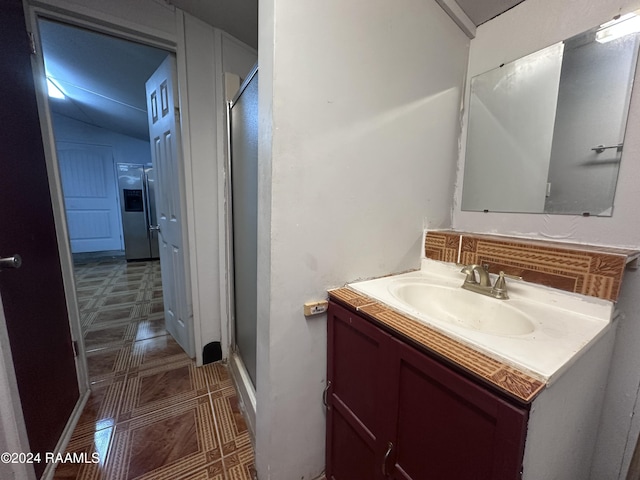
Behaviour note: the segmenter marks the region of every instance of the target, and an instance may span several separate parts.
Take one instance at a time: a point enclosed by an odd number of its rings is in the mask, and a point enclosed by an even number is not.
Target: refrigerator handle
[[[143,189],[144,195],[145,209],[145,218],[146,224],[147,238],[151,238],[152,234],[152,229],[150,208],[151,206],[149,197],[148,178],[147,174],[143,169],[142,178]]]

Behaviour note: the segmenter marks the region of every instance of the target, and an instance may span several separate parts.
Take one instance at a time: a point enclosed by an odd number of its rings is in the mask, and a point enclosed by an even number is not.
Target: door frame
[[[115,37],[159,47],[172,52],[176,50],[175,38],[168,38],[167,34],[156,32],[155,36],[132,33],[131,27],[118,19],[102,14],[97,14],[93,17],[84,12],[80,13],[47,5],[36,1],[32,5],[30,0],[23,0],[28,31],[32,33],[37,55],[32,55],[32,68],[36,90],[36,96],[41,128],[52,203],[66,299],[72,338],[79,345],[76,360],[79,386],[82,393],[89,389],[89,382],[85,348],[81,325],[73,268],[73,258],[71,252],[61,179],[60,174],[52,119],[45,82],[45,69],[38,23],[39,18],[52,20],[106,34]]]
[[[131,21],[88,7],[81,7],[66,0],[23,0],[28,29],[33,32],[37,51],[42,52],[37,25],[38,17],[46,18],[111,36],[166,50],[176,56],[180,117],[180,128],[182,151],[180,167],[184,174],[181,189],[181,206],[184,218],[183,225],[188,251],[186,266],[188,279],[191,283],[190,298],[194,324],[193,329],[197,365],[202,366],[202,354],[204,343],[202,334],[205,317],[200,310],[200,298],[209,294],[201,289],[208,286],[199,284],[195,226],[196,222],[196,208],[194,204],[194,169],[192,149],[197,154],[203,153],[192,145],[190,121],[191,114],[189,93],[187,89],[188,80],[193,74],[187,66],[187,34],[185,27],[188,15],[176,7],[173,13],[175,21],[175,33]],[[32,63],[34,72],[47,166],[50,171],[50,188],[57,228],[64,241],[69,242],[64,218],[59,220],[59,205],[63,200],[57,166],[56,152],[44,78],[44,63],[39,55]],[[216,273],[221,296],[219,305],[221,341],[225,353],[228,342],[225,330],[227,320],[226,289],[226,265],[221,262]],[[219,226],[219,261],[226,257],[226,246],[224,242],[224,203],[225,199],[224,184],[221,177],[217,184],[218,194],[217,222]],[[211,124],[212,131],[218,135],[217,149],[219,168],[223,166],[224,113],[222,109],[216,114],[217,124]],[[216,76],[222,76],[221,39],[226,33],[212,27],[213,38],[215,54],[213,59]],[[221,81],[216,81],[214,94],[218,99],[223,95]],[[63,276],[67,273],[63,264]]]
[[[157,37],[132,33],[129,25],[125,25],[117,19],[101,15],[91,18],[72,11],[62,10],[44,4],[30,5],[28,0],[24,0],[26,24],[34,38],[35,46],[38,55],[32,56],[32,67],[36,88],[36,94],[44,147],[58,243],[60,253],[65,291],[69,313],[72,338],[78,342],[78,376],[81,389],[87,389],[89,384],[85,348],[81,328],[81,318],[79,312],[73,269],[73,260],[70,247],[70,241],[66,219],[62,186],[59,170],[54,131],[46,90],[44,83],[45,75],[44,59],[41,53],[42,49],[37,20],[43,18],[62,22],[66,24],[83,28],[115,37],[162,48],[175,54],[177,46],[175,40],[164,33],[156,32]]]
[[[28,440],[14,367],[1,297],[0,298],[0,427],[0,450],[10,452],[29,452]],[[4,464],[2,466],[10,471],[0,471],[3,475],[11,473],[15,478],[32,480],[36,479],[35,471],[32,465],[25,463]]]
[[[235,314],[235,295],[234,260],[233,242],[234,240],[233,217],[232,164],[231,119],[233,107],[259,70],[259,65],[257,62],[241,83],[238,75],[225,72],[225,90],[238,86],[234,94],[226,90],[224,94],[226,103],[225,114],[226,137],[225,166],[226,171],[225,188],[226,194],[225,227],[226,261],[227,267],[228,289],[226,293],[228,304],[228,330],[227,337],[229,344],[230,353],[236,353]]]
[[[191,285],[190,298],[193,306],[197,305],[198,285],[193,266],[193,243],[192,236],[194,208],[185,193],[192,174],[191,152],[189,147],[190,131],[188,122],[183,120],[189,118],[189,110],[187,88],[186,45],[184,27],[184,13],[179,9],[175,9],[176,30],[175,34],[125,20],[93,9],[64,4],[59,0],[23,0],[28,30],[33,34],[37,55],[32,56],[32,66],[36,89],[36,94],[49,180],[49,184],[60,251],[63,276],[73,338],[78,340],[78,358],[83,357],[83,372],[78,374],[88,383],[85,348],[80,328],[81,324],[73,274],[73,263],[64,207],[64,199],[58,165],[55,139],[45,80],[44,60],[41,54],[42,50],[37,21],[41,18],[57,21],[73,26],[162,49],[176,56],[180,114],[180,132],[182,140],[181,170],[185,173],[181,191],[181,207],[184,211],[184,234],[188,239],[187,261],[185,266]],[[200,316],[194,311],[193,330],[197,364],[201,365],[202,342]]]
[[[255,444],[257,401],[256,386],[254,386],[243,360],[238,352],[236,341],[235,290],[233,238],[234,238],[233,219],[232,164],[231,125],[232,108],[259,70],[259,63],[256,63],[241,84],[239,75],[224,72],[224,96],[226,104],[225,115],[226,139],[225,167],[226,171],[225,186],[226,197],[225,224],[224,228],[225,234],[227,280],[228,284],[226,293],[227,307],[227,325],[223,325],[223,340],[226,336],[228,344],[229,364],[236,388],[243,404],[252,438]],[[229,91],[235,88],[235,92]]]

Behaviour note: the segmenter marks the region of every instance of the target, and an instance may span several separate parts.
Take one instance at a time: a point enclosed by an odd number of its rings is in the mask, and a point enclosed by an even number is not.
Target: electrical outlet
[[[322,301],[312,302],[306,302],[304,305],[304,315],[309,316],[321,314],[326,312],[328,308],[328,303],[327,299]]]

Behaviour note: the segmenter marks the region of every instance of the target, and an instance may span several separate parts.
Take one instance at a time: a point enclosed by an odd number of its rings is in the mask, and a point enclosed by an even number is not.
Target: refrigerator
[[[117,170],[119,195],[121,210],[125,256],[127,261],[159,258],[158,231],[155,204],[154,177],[153,167],[149,164],[117,163]]]

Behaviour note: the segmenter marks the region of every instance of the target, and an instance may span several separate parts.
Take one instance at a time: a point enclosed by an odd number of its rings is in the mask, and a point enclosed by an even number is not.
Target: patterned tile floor
[[[67,453],[84,454],[89,460],[97,453],[98,463],[60,463],[56,470],[54,479],[111,480],[177,480],[182,479],[205,480],[255,480],[253,449],[245,422],[239,410],[235,391],[225,364],[216,363],[197,368],[164,328],[160,267],[157,261],[127,263],[120,257],[77,263],[75,272],[92,392],[67,448]]]

